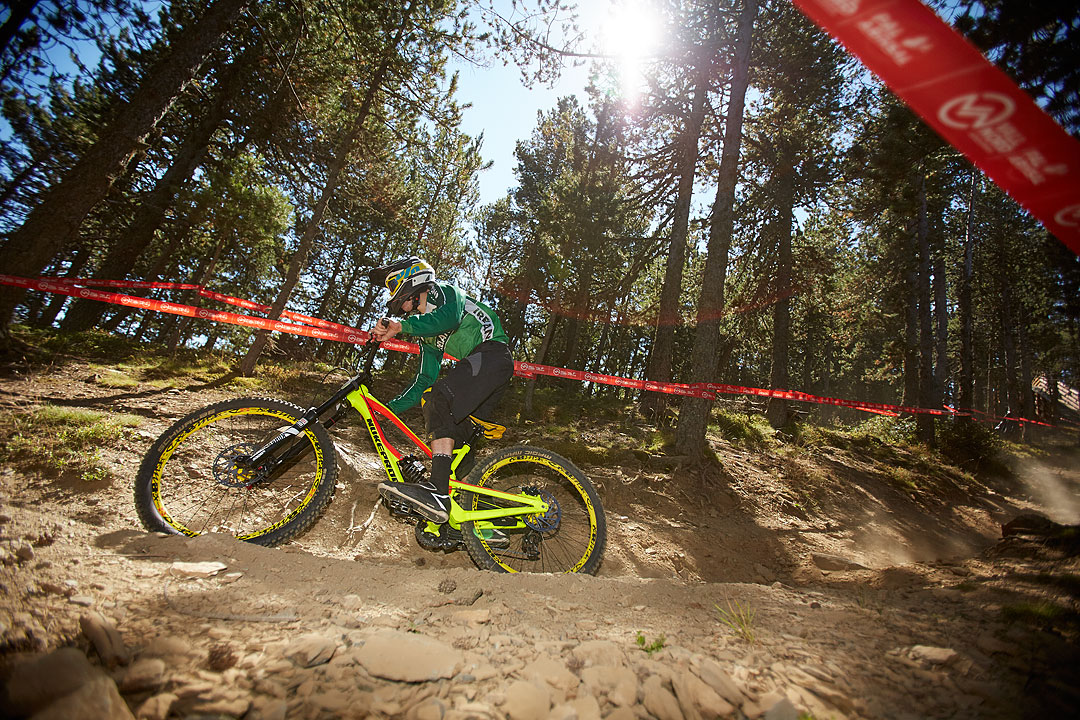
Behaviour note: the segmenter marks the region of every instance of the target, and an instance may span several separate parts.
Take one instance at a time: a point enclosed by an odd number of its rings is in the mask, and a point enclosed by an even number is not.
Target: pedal
[[[401,509],[403,508],[406,515],[417,518],[421,518],[437,524],[445,523],[448,519],[445,513],[441,514],[424,506],[411,503],[397,495],[390,490],[380,485],[379,490],[380,495],[393,513],[396,508]]]
[[[419,520],[416,526],[416,538],[420,546],[425,550],[451,552],[464,549],[463,539],[460,532],[445,524],[438,526],[439,531],[438,535],[427,531],[429,524],[426,520]]]
[[[411,523],[416,520],[419,516],[411,505],[399,499],[381,491],[380,495],[383,501],[386,505],[390,513],[393,518],[403,522]]]

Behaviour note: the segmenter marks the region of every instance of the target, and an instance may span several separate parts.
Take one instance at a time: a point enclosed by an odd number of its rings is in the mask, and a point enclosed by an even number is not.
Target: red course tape
[[[206,290],[196,285],[134,281],[41,278],[37,280],[0,274],[0,284],[67,295],[109,303],[232,324],[263,330],[276,331],[356,344],[367,340],[371,335],[365,331],[293,312],[281,313],[297,322],[291,323],[104,291],[77,286],[92,284],[116,288],[166,289],[197,290],[200,295],[238,306],[263,311],[270,310],[268,306]],[[687,384],[641,380],[520,361],[515,361],[515,375],[534,378],[536,374],[716,401],[719,394],[746,394],[847,407],[873,413],[895,416],[903,412],[939,415],[970,415],[962,411],[909,407],[817,396],[802,392],[710,383]],[[382,347],[415,354],[420,352],[417,344],[396,340],[382,342]],[[1013,417],[1014,421],[1049,426],[1044,422]]]
[[[1063,129],[1008,77],[960,34],[918,0],[793,0],[794,4],[817,25],[837,39],[922,118],[1074,252],[1080,255],[1080,143]]]

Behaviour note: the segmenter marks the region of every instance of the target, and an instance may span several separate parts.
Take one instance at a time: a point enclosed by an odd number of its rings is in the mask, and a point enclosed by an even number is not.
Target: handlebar
[[[361,377],[365,378],[365,382],[370,382],[372,368],[376,352],[381,347],[381,343],[375,340],[373,336],[369,336],[367,340],[359,346],[365,350],[363,350],[357,365]],[[389,326],[389,319],[384,317],[379,320],[379,326],[385,328]]]

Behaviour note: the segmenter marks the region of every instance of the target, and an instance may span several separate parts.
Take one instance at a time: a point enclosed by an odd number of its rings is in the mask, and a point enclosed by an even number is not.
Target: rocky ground
[[[464,553],[431,554],[416,547],[411,527],[394,522],[376,504],[377,460],[349,431],[338,436],[345,462],[337,498],[315,529],[284,548],[264,549],[222,536],[164,537],[143,532],[131,503],[131,484],[139,459],[153,438],[177,417],[214,400],[246,393],[207,382],[166,389],[133,377],[132,383],[101,382],[110,371],[73,357],[44,363],[11,365],[0,380],[0,402],[9,419],[46,403],[142,417],[102,451],[105,476],[88,480],[13,459],[0,467],[0,638],[5,715],[14,718],[365,718],[770,718],[1006,718],[1071,716],[1080,698],[1077,608],[1080,576],[1072,530],[1044,522],[1002,539],[1001,524],[1034,509],[1068,525],[1080,519],[1080,453],[1059,448],[1014,459],[1013,472],[987,480],[929,467],[914,485],[899,481],[887,455],[835,447],[753,449],[715,439],[720,467],[692,471],[659,458],[586,469],[600,489],[609,520],[609,545],[600,576],[499,575],[475,570]]]

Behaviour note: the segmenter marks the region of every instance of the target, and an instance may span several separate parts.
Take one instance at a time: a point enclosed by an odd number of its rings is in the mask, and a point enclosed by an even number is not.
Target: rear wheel
[[[141,521],[148,530],[193,536],[219,531],[261,545],[276,545],[296,537],[315,522],[333,495],[337,472],[335,447],[326,430],[318,423],[310,423],[292,442],[289,459],[268,474],[246,468],[236,459],[253,452],[302,417],[303,409],[290,403],[264,398],[241,398],[211,405],[184,417],[162,434],[145,455],[136,478],[135,503]]]
[[[529,446],[516,446],[498,452],[471,473],[470,479],[475,485],[505,492],[540,497],[550,508],[544,515],[519,516],[489,522],[466,522],[462,524],[462,534],[469,556],[479,568],[503,572],[579,573],[595,574],[599,569],[606,543],[606,524],[601,503],[593,485],[583,473],[567,459],[549,451]],[[458,492],[457,502],[466,510],[482,510],[514,505],[509,502],[463,489]]]

